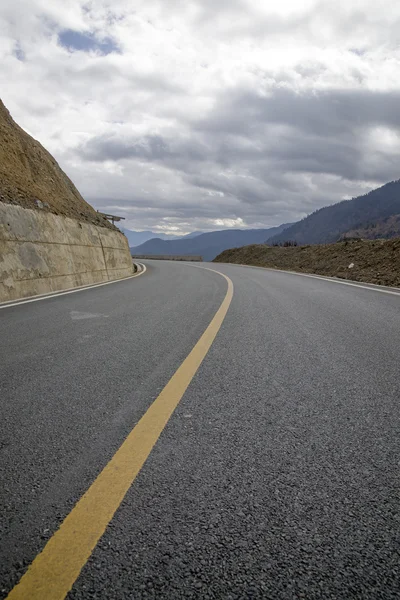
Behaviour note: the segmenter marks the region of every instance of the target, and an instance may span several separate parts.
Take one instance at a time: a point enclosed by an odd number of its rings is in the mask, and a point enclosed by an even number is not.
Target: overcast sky
[[[360,194],[400,176],[400,2],[396,0],[278,0],[92,0],[2,0],[0,8],[0,86],[2,98],[17,122],[53,154],[87,200],[100,210],[125,215],[127,228],[172,232],[220,229],[226,227],[266,227],[297,220],[319,207]]]

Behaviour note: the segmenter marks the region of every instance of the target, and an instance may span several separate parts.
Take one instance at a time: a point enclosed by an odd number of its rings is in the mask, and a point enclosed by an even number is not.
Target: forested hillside
[[[400,180],[389,183],[362,196],[319,209],[304,219],[296,223],[281,233],[268,240],[269,244],[284,242],[288,240],[295,241],[299,244],[309,244],[328,243],[336,241],[342,237],[344,233],[363,228],[383,219],[400,214]]]
[[[347,232],[343,236],[344,239],[349,238],[376,239],[383,238],[388,239],[398,237],[400,238],[400,215],[392,215],[392,216],[367,224],[359,228],[356,228]]]

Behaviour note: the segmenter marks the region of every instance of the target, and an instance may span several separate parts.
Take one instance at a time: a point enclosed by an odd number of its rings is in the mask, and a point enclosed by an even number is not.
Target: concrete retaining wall
[[[133,266],[127,239],[122,233],[39,210],[26,209],[15,205],[0,203],[0,302],[65,289],[123,278],[133,274]]]

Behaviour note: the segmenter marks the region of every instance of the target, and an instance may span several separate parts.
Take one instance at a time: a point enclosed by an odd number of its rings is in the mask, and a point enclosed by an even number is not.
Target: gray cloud
[[[98,161],[110,160],[117,161],[121,159],[136,158],[151,160],[161,160],[170,154],[170,150],[168,145],[161,136],[155,135],[147,135],[140,139],[130,139],[125,140],[109,135],[94,137],[81,148],[81,156],[87,160]]]
[[[222,96],[213,112],[208,118],[199,120],[195,125],[200,130],[232,132],[249,135],[254,127],[254,123],[263,124],[273,123],[295,127],[303,132],[324,135],[341,134],[355,128],[377,125],[382,125],[398,128],[400,124],[400,113],[398,109],[400,100],[400,91],[380,92],[354,89],[350,90],[328,90],[299,92],[283,88],[276,88],[265,94],[256,94],[250,91],[234,90]]]
[[[350,180],[369,179],[382,181],[398,175],[398,165],[381,151],[375,153],[376,160],[372,170],[367,157],[374,151],[366,145],[359,133],[380,125],[397,131],[400,127],[400,114],[397,108],[400,104],[400,92],[376,92],[352,90],[334,90],[319,92],[296,93],[291,90],[275,89],[266,96],[237,90],[222,95],[209,114],[188,124],[191,134],[182,139],[178,129],[170,139],[157,135],[149,135],[139,138],[114,135],[97,136],[85,143],[79,151],[85,160],[98,161],[128,159],[154,162],[185,174],[185,181],[190,185],[239,197],[244,204],[267,201],[275,202],[270,187],[287,190],[285,182],[278,179],[288,173],[327,174]],[[228,172],[217,175],[221,168]]]
[[[99,5],[77,0],[67,6],[33,0],[20,0],[17,7],[0,8],[0,26],[5,38],[0,83],[6,92],[4,100],[19,123],[48,147],[88,199],[99,209],[120,212],[132,228],[214,229],[238,223],[247,226],[270,226],[300,218],[320,206],[362,193],[383,182],[399,177],[400,131],[400,106],[398,29],[400,10],[395,0],[387,0],[386,10],[361,0],[356,9],[343,0],[337,2],[305,0],[302,7],[295,0],[274,4],[251,0],[215,1],[199,0],[141,3],[133,11],[123,0],[105,0]]]

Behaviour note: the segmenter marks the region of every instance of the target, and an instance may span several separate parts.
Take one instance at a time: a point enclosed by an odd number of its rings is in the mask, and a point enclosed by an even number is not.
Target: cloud
[[[124,139],[113,135],[105,135],[92,138],[79,150],[83,159],[101,162],[106,160],[117,161],[122,159],[139,158],[154,161],[161,160],[169,154],[170,150],[168,145],[160,135],[147,135],[141,138]]]
[[[275,87],[261,93],[240,89],[232,90],[229,95],[223,95],[219,103],[208,118],[198,120],[197,127],[212,131],[219,130],[228,132],[233,131],[243,134],[250,135],[255,122],[261,125],[274,124],[296,127],[301,132],[324,136],[341,134],[349,130],[378,125],[400,128],[400,114],[398,110],[400,98],[400,90],[379,91],[358,89],[296,90],[285,87]]]
[[[265,227],[299,219],[318,207],[365,192],[399,175],[400,131],[399,103],[400,97],[398,32],[400,21],[400,5],[394,0],[386,0],[378,6],[362,0],[353,3],[312,0],[266,3],[259,0],[206,0],[135,2],[134,6],[123,0],[90,2],[75,0],[66,3],[17,0],[0,8],[0,55],[3,67],[0,77],[4,101],[17,121],[52,152],[87,199],[99,209],[122,214],[131,228],[182,231],[214,229],[238,224],[244,227]]]

